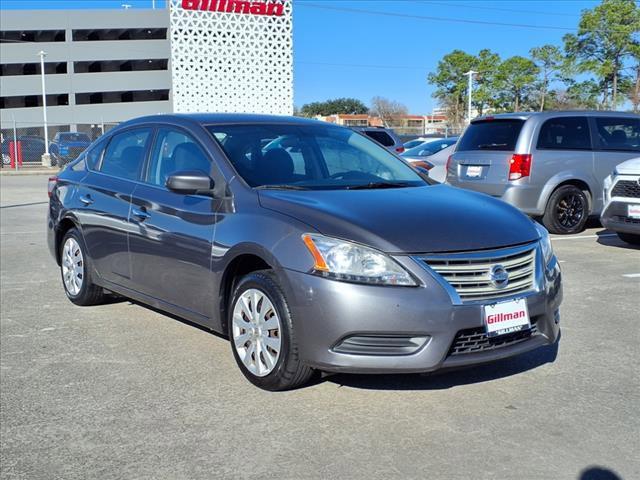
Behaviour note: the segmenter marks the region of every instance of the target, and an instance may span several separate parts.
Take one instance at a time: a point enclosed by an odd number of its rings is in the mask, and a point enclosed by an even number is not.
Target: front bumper
[[[536,332],[530,336],[493,349],[452,355],[452,347],[460,332],[483,327],[482,303],[454,305],[450,296],[437,279],[407,256],[399,259],[424,285],[417,287],[386,287],[344,283],[286,269],[282,273],[292,314],[301,360],[307,364],[325,371],[359,373],[397,373],[428,372],[442,368],[457,367],[488,362],[511,356],[556,342],[559,337],[559,307],[562,300],[561,272],[556,258],[551,261],[536,292],[525,295],[530,316]],[[345,339],[354,336],[373,336],[387,338],[397,336],[425,339],[422,345],[415,353],[394,355],[341,353],[335,349]]]

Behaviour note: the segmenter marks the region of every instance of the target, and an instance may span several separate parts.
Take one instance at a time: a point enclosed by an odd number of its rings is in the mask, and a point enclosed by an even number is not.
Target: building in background
[[[436,134],[447,134],[451,128],[448,124],[447,116],[442,114],[433,114],[428,116],[414,115],[398,115],[387,121],[387,126],[393,129],[397,134],[411,136],[411,135]],[[385,126],[385,122],[379,117],[366,114],[337,114],[328,116],[317,116],[316,119],[343,126],[352,127],[381,127]]]
[[[46,51],[45,66],[49,139],[60,131],[80,131],[89,133],[94,138],[113,125],[141,115],[174,112],[182,113],[202,111],[289,114],[293,113],[292,5],[290,0],[247,1],[225,0],[170,0],[165,8],[156,9],[88,10],[3,10],[0,16],[0,127],[3,139],[12,138],[14,125],[19,135],[44,136],[39,51]]]

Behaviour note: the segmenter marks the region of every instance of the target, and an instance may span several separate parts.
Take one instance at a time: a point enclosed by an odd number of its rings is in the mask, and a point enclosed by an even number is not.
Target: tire
[[[575,234],[583,231],[589,215],[589,199],[587,195],[584,191],[573,185],[565,185],[556,189],[549,198],[542,221],[542,222],[549,232],[557,234]]]
[[[623,241],[630,244],[635,245],[640,245],[640,235],[626,233],[620,232],[616,232],[619,238]]]
[[[234,357],[240,369],[246,378],[257,387],[270,391],[292,390],[305,384],[314,376],[315,370],[301,363],[290,310],[285,296],[274,273],[268,269],[251,273],[241,278],[234,289],[228,312],[228,324],[230,343]],[[254,316],[256,305],[259,313]],[[252,299],[257,299],[255,306]]]
[[[90,260],[87,254],[86,247],[82,236],[77,229],[71,228],[64,236],[60,248],[60,269],[63,286],[66,294],[70,301],[79,306],[88,306],[103,303],[105,298],[104,290],[100,287],[94,284],[91,278]]]

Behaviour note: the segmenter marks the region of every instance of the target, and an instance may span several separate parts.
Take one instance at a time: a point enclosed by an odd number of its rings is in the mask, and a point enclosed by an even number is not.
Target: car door
[[[618,164],[640,155],[640,117],[624,116],[626,117],[593,116],[592,121],[595,142],[594,173],[599,187],[594,198],[594,213],[599,213],[603,205],[603,183],[605,178],[610,175]]]
[[[79,187],[77,215],[81,223],[86,246],[98,275],[106,281],[127,287],[131,286],[131,270],[128,241],[130,201],[141,171],[151,140],[152,129],[147,127],[130,129],[113,135],[108,141],[100,142],[87,153],[88,173]]]
[[[187,132],[177,127],[163,127],[158,129],[143,181],[136,189],[132,198],[130,248],[135,289],[144,294],[207,318],[212,306],[213,285],[211,275],[211,248],[214,232],[216,203],[211,196],[179,194],[168,190],[165,185],[168,176],[178,171],[197,170],[210,175],[212,167],[211,159],[202,146]]]

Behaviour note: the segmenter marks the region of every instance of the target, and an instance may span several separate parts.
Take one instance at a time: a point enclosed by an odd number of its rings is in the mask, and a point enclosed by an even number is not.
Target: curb
[[[29,168],[19,169],[21,170],[0,169],[0,176],[18,176],[41,175],[49,175],[54,174],[60,172],[60,169],[54,167],[50,168],[35,168],[33,169]]]

